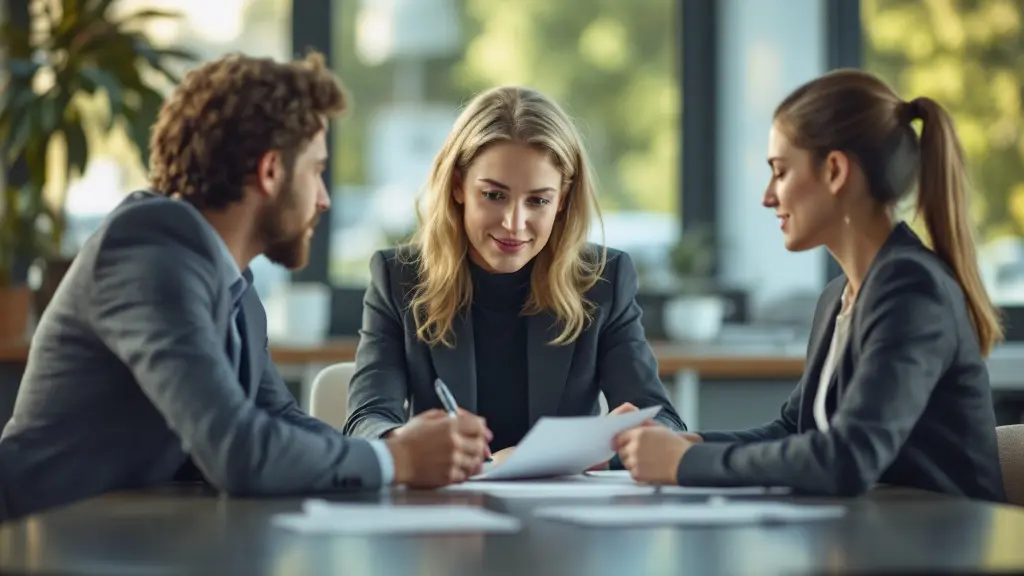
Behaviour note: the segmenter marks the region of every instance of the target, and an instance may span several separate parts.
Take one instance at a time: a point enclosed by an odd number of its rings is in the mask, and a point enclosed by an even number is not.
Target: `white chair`
[[[310,415],[325,422],[338,429],[342,429],[347,419],[347,408],[349,384],[355,370],[355,362],[344,362],[329,366],[320,371],[312,383],[310,393]]]
[[[1024,506],[1024,424],[996,426],[999,457],[1004,481],[1004,486],[1008,501],[1012,504]]]

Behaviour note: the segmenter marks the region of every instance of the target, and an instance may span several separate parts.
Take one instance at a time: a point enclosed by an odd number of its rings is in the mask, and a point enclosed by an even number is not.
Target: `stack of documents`
[[[286,529],[306,533],[351,534],[357,535],[372,534],[426,534],[480,532],[504,533],[517,532],[520,528],[520,521],[514,517],[493,512],[477,507],[457,505],[414,505],[392,506],[388,505],[333,503],[322,500],[312,499],[304,502],[303,513],[276,515],[272,520],[272,524]]]
[[[733,502],[714,501],[701,504],[670,504],[599,506],[560,506],[536,509],[534,514],[539,517],[592,527],[627,527],[661,525],[716,525],[801,522],[829,520],[842,517],[846,511],[843,506],[823,506],[799,505],[776,502],[759,502],[737,501]]]

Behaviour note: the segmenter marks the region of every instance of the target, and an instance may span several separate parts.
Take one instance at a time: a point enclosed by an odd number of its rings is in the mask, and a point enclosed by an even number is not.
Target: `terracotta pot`
[[[13,342],[24,341],[29,338],[29,325],[32,305],[31,298],[32,294],[29,288],[23,285],[0,288],[0,342]]]

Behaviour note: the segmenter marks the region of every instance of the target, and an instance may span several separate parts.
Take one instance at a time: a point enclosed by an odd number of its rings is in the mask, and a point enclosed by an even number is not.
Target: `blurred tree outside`
[[[1024,117],[1022,105],[1022,82],[1024,78],[1024,36],[1020,33],[1024,6],[1015,0],[862,0],[862,15],[865,44],[865,68],[889,82],[905,100],[924,95],[934,98],[951,112],[967,155],[972,184],[971,209],[982,242],[1009,236],[1024,236]]]
[[[573,3],[544,0],[449,0],[458,21],[458,47],[450,56],[430,58],[423,62],[423,101],[460,108],[476,93],[495,86],[513,84],[535,88],[558,102],[572,116],[581,132],[597,175],[601,205],[604,212],[629,211],[675,214],[679,213],[680,95],[677,2],[670,0],[591,0],[585,8]],[[370,184],[367,172],[370,130],[375,112],[401,99],[398,87],[402,63],[392,59],[368,63],[360,56],[356,31],[364,2],[341,2],[335,19],[334,65],[351,94],[352,110],[333,132],[333,178],[336,190]],[[398,9],[409,2],[397,1]]]

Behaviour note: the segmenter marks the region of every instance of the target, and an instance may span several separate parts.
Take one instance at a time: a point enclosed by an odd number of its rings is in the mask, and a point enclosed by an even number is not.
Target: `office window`
[[[147,31],[157,44],[188,47],[203,60],[211,60],[229,52],[238,51],[251,55],[285,59],[291,56],[291,31],[288,23],[291,11],[291,0],[218,0],[214,2],[202,0],[121,0],[113,5],[121,13],[132,13],[142,9],[172,10],[183,14],[180,20],[153,20]],[[66,211],[69,225],[64,248],[72,254],[97,227],[103,218],[127,193],[148,185],[147,175],[125,131],[117,125],[108,135],[101,132],[106,112],[104,96],[100,95],[87,104],[87,135],[90,147],[90,160],[82,178],[70,183],[66,192]],[[265,294],[268,284],[287,280],[288,274],[260,258],[253,264],[258,289]],[[178,72],[184,73],[188,68],[178,68]]]
[[[489,0],[353,0],[340,3],[335,22],[334,63],[353,97],[352,111],[333,131],[333,196],[330,275],[333,284],[364,284],[368,278],[368,261],[373,252],[406,237],[415,226],[414,205],[432,161],[464,103],[478,92],[499,84],[530,85],[558,101],[577,121],[596,167],[605,222],[605,240],[609,245],[630,250],[639,263],[662,257],[679,232],[680,83],[678,73],[677,0],[598,1],[582,9],[574,3]]]
[[[883,77],[907,100],[923,94],[939,101],[952,113],[968,159],[972,185],[971,209],[981,245],[979,260],[985,280],[994,299],[1002,305],[1024,301],[1024,161],[1024,109],[1022,105],[1022,81],[1024,77],[1024,4],[1008,0],[951,0],[928,2],[900,0],[861,0],[866,69]]]

